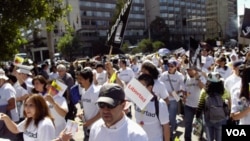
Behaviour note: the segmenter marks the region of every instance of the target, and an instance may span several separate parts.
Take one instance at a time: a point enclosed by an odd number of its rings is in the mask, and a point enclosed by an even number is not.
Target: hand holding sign
[[[126,96],[134,102],[140,109],[144,109],[145,107],[153,97],[153,96],[146,88],[146,87],[141,84],[137,79],[133,78],[127,85],[126,89],[125,87],[125,92]]]

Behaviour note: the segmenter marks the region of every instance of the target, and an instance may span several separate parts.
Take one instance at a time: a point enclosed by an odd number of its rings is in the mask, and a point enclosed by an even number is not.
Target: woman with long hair
[[[234,91],[232,99],[231,116],[234,120],[239,120],[239,124],[242,125],[249,125],[250,123],[250,86],[249,88],[250,82],[250,74],[249,76],[250,70],[250,66],[245,66],[241,73],[240,71],[241,81],[241,86],[239,90]]]
[[[42,96],[38,94],[33,94],[26,99],[24,105],[24,114],[25,118],[21,123],[17,124],[10,119],[10,117],[3,113],[0,113],[1,120],[3,120],[8,129],[13,133],[17,134],[18,133],[23,132],[23,137],[24,141],[31,141],[29,140],[36,141],[49,141],[54,139],[55,137],[55,129],[52,116],[51,115],[49,111],[48,104],[47,106],[46,102]]]
[[[224,90],[224,83],[219,73],[217,72],[211,72],[213,73],[209,73],[207,77],[207,82],[205,88],[201,90],[198,107],[197,109],[196,118],[201,118],[202,112],[204,113],[204,118],[206,134],[207,134],[208,141],[214,141],[212,140],[221,141],[222,131],[222,125],[226,123],[227,115],[226,106],[227,108],[226,103],[227,100],[230,108],[230,96],[228,92]],[[208,114],[209,112],[209,110],[211,110],[209,106],[214,106],[212,105],[208,105],[209,102],[210,104],[210,100],[208,100],[208,98],[213,99],[210,97],[215,97],[218,96],[216,99],[217,102],[220,97],[222,105],[221,105],[223,108],[224,116],[220,116],[223,117],[215,121],[215,120],[212,118],[216,116],[217,118],[217,115],[213,115],[213,117],[210,117],[212,116]],[[225,110],[224,112],[224,108],[225,106]],[[221,111],[219,114],[222,113]],[[213,113],[216,114],[218,113]]]

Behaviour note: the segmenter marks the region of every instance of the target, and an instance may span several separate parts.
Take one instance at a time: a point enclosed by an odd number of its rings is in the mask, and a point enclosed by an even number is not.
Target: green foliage
[[[153,52],[155,52],[159,50],[161,48],[165,47],[165,44],[163,42],[159,41],[155,41],[154,43],[153,41]]]
[[[74,53],[78,53],[81,52],[80,43],[79,38],[78,40],[77,36],[74,36],[74,31],[72,27],[68,25],[69,26],[65,26],[67,27],[66,33],[61,38],[60,37],[58,42],[57,45],[57,50],[64,56],[70,57],[67,59],[71,60],[73,57]]]
[[[55,22],[61,19],[70,8],[69,6],[63,4],[63,0],[2,0],[0,3],[0,49],[0,60],[6,60],[11,59],[14,54],[17,53],[19,46],[25,44],[25,41],[21,35],[21,29],[30,29],[34,25],[35,21],[40,20],[46,20],[49,30],[52,30]]]
[[[125,53],[129,53],[130,49],[129,48],[128,49],[129,45],[128,43],[124,43],[121,48],[121,50]]]
[[[138,43],[138,47],[134,49],[139,52],[136,53],[142,52],[143,53],[149,53],[153,51],[153,45],[151,40],[149,39],[142,39],[144,40],[140,40],[142,41]]]

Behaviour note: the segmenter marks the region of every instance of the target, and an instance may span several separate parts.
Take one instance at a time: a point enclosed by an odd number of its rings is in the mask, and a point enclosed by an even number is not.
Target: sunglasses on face
[[[118,104],[113,105],[107,104],[109,103],[99,102],[98,105],[100,109],[102,109],[106,107],[109,109],[113,109],[117,107],[121,102],[116,103]]]

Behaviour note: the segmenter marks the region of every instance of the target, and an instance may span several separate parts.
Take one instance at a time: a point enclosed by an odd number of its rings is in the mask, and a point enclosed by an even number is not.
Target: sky
[[[238,0],[238,15],[243,15],[244,13],[244,6],[245,4],[245,8],[250,8],[250,0]]]

